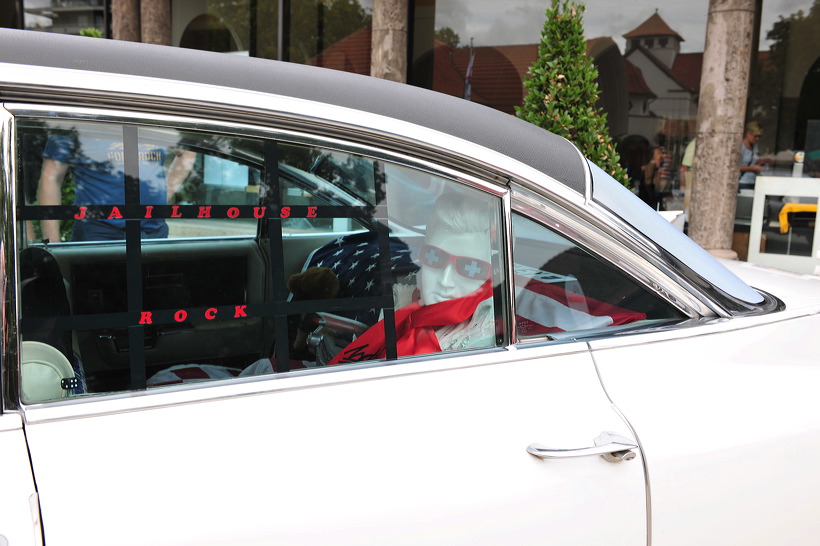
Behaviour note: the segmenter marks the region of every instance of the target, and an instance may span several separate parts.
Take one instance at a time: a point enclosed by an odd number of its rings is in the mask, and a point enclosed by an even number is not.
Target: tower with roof
[[[660,134],[667,138],[667,146],[671,146],[673,154],[677,156],[685,144],[695,134],[697,114],[697,97],[699,93],[702,53],[681,53],[681,43],[685,40],[663,20],[657,11],[647,19],[623,36],[626,40],[625,66],[629,85],[630,102],[629,123],[629,134],[642,136],[651,142]]]
[[[677,56],[680,52],[680,45],[684,40],[679,34],[669,27],[657,11],[637,27],[622,36],[627,40],[626,47],[627,52],[637,48],[643,48],[649,51],[666,66],[671,69]]]

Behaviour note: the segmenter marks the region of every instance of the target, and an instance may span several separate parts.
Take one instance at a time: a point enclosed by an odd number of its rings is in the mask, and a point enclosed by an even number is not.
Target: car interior
[[[495,211],[494,231],[499,234],[501,199],[434,173],[334,149],[213,133],[140,126],[129,149],[125,126],[65,119],[47,120],[34,118],[18,120],[18,220],[21,332],[23,343],[43,343],[57,349],[74,370],[57,391],[74,395],[117,392],[238,376],[251,370],[280,373],[325,365],[343,348],[380,321],[391,321],[396,308],[417,298],[418,253],[433,204],[442,194],[453,193],[485,199]],[[573,243],[518,214],[514,222],[516,304],[522,312],[516,319],[520,341],[555,339],[559,333],[681,318],[677,311]],[[37,185],[49,141],[55,134],[72,145],[73,163],[62,186],[61,205],[41,203]],[[157,182],[143,171],[143,162],[160,156],[168,173],[179,149],[196,154],[192,166],[167,202],[144,203],[145,185]],[[92,200],[87,172],[96,170],[124,181],[127,190],[116,201]],[[121,234],[110,240],[74,240],[73,222],[119,222]],[[506,315],[501,294],[503,247],[498,237],[492,237],[494,314],[498,318]],[[61,220],[61,242],[42,238],[42,221]],[[164,221],[168,235],[149,239],[142,230],[147,219]],[[490,348],[508,342],[501,319]],[[29,404],[56,397],[47,389],[29,395]],[[386,327],[386,344],[396,343]]]

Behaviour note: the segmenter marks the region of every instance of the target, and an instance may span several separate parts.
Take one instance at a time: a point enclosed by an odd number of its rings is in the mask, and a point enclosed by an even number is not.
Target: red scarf
[[[480,303],[492,296],[492,281],[487,281],[478,289],[472,293],[462,297],[424,306],[417,303],[413,303],[395,312],[396,332],[396,349],[398,357],[405,356],[427,354],[441,352],[441,348],[435,333],[436,328],[463,322],[471,317]],[[385,358],[386,350],[384,321],[382,320],[370,328],[336,355],[327,365],[333,365]]]

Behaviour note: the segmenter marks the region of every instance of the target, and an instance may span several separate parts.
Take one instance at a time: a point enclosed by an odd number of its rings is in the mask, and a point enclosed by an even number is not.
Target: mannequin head
[[[491,218],[488,202],[462,195],[446,194],[437,200],[427,228],[425,243],[420,250],[420,304],[428,305],[468,295],[476,290],[491,277]]]

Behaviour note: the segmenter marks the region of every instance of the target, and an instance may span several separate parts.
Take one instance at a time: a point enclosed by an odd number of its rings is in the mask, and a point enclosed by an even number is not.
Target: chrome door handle
[[[594,440],[595,446],[591,447],[566,449],[550,448],[534,443],[527,447],[527,452],[542,459],[554,459],[593,456],[601,455],[606,461],[613,462],[628,461],[634,459],[637,454],[631,450],[638,448],[637,444],[629,439],[610,432],[603,432]]]

